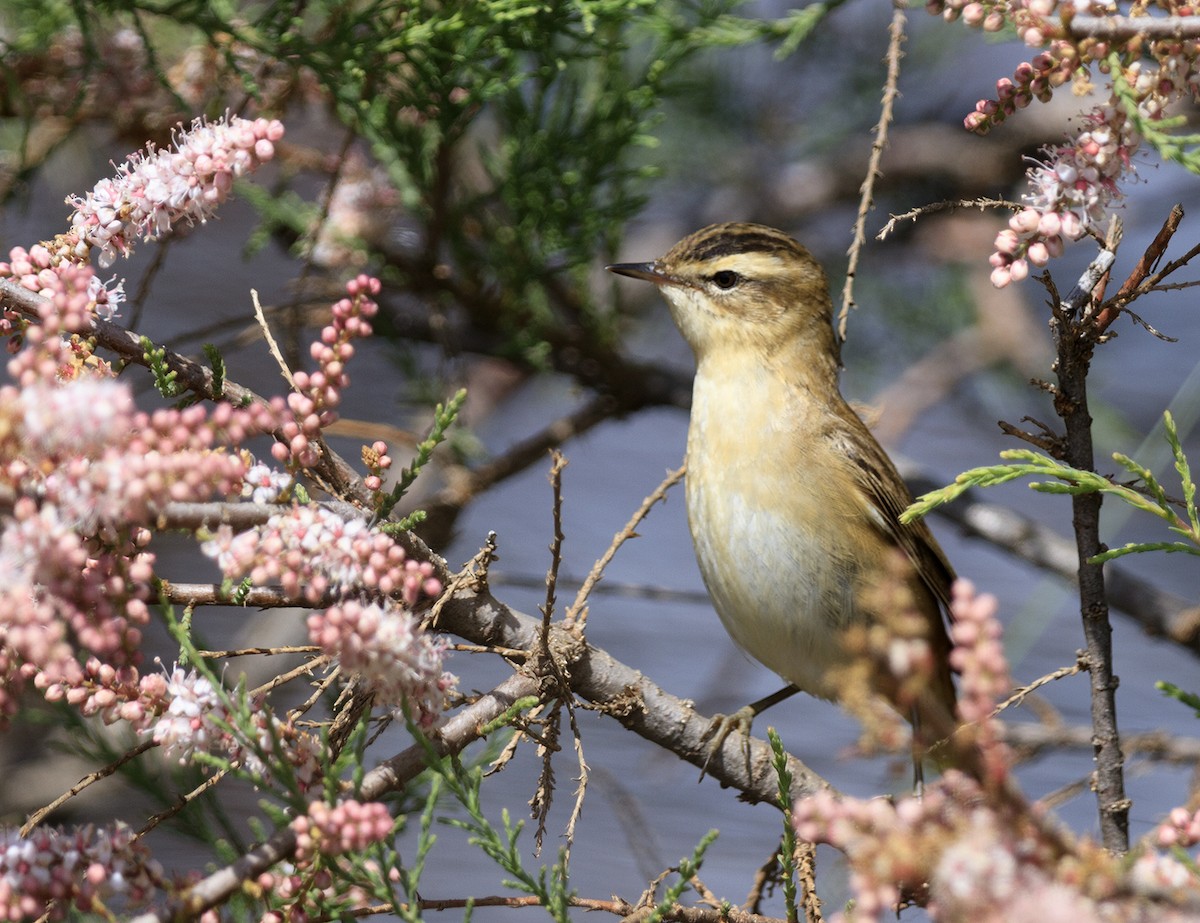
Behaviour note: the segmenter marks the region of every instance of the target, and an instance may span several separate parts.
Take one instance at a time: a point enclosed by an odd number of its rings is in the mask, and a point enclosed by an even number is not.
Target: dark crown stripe
[[[771,253],[784,251],[798,254],[800,249],[796,242],[782,233],[771,233],[760,227],[731,225],[714,229],[693,243],[682,256],[688,260],[705,261],[736,253]]]

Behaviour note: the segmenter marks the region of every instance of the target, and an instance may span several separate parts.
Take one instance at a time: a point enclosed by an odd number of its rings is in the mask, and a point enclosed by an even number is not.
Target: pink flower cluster
[[[287,594],[317,605],[334,588],[340,595],[361,593],[395,598],[410,607],[422,596],[434,597],[441,592],[441,584],[432,575],[432,565],[407,559],[403,548],[387,535],[359,519],[347,520],[316,504],[296,507],[272,516],[264,525],[236,535],[225,525],[201,549],[216,561],[225,576],[236,580],[248,575],[252,584],[259,586],[280,585]]]
[[[380,491],[383,486],[383,475],[391,466],[394,460],[387,454],[388,446],[382,441],[376,441],[369,447],[364,447],[362,451],[362,459],[369,472],[368,476],[364,480],[364,486],[371,491]]]
[[[202,501],[240,492],[246,464],[241,455],[220,448],[276,429],[283,407],[217,405],[207,412],[202,406],[138,413],[128,385],[105,376],[105,365],[89,360],[90,351],[66,335],[91,329],[91,267],[63,264],[39,274],[39,283],[51,292],[24,335],[24,348],[7,365],[18,386],[0,386],[0,485],[13,499],[0,519],[0,646],[0,719],[11,714],[24,687],[31,681],[51,699],[65,699],[85,711],[114,720],[124,697],[136,690],[141,627],[147,621],[154,556],[144,551],[155,516],[170,501]]]
[[[100,249],[100,266],[110,266],[118,255],[129,255],[135,238],[151,239],[162,234],[181,221],[203,223],[230,194],[234,179],[254,170],[275,155],[275,144],[284,134],[283,124],[276,120],[227,117],[211,123],[196,119],[190,129],[177,133],[172,149],[137,152],[118,168],[117,177],[102,179],[85,197],[71,196],[67,201],[76,209],[71,222],[86,255],[88,246]]]
[[[1074,840],[1016,792],[1011,780],[1012,757],[1000,741],[1000,728],[991,715],[996,699],[1010,688],[1009,672],[1002,650],[994,598],[976,595],[970,583],[959,579],[953,589],[953,665],[962,671],[960,710],[965,721],[975,722],[973,738],[968,725],[952,739],[951,747],[978,746],[984,773],[979,781],[953,769],[926,790],[923,798],[860,800],[825,791],[798,801],[792,809],[796,834],[805,841],[829,844],[845,852],[850,865],[856,922],[887,919],[901,900],[925,904],[931,920],[967,923],[1005,923],[1012,920],[1066,920],[1097,923],[1101,921],[1147,919],[1145,899],[1155,899],[1154,920],[1186,920],[1200,895],[1200,879],[1185,861],[1150,848],[1175,849],[1200,843],[1200,812],[1178,809],[1156,830],[1132,864],[1087,840]]]
[[[91,291],[95,275],[90,267],[64,264],[39,274],[34,284],[41,286],[39,290],[46,300],[38,303],[36,322],[28,323],[19,315],[6,315],[3,322],[5,334],[11,335],[23,331],[23,338],[11,337],[8,351],[19,353],[8,365],[9,376],[23,386],[75,376],[67,367],[72,359],[69,335],[89,331],[92,327],[91,306],[95,303]],[[0,276],[7,269],[11,271],[11,264],[0,264]],[[26,343],[31,347],[23,352],[18,352]]]
[[[927,903],[934,920],[996,921],[1027,918],[1007,915],[1019,894],[1034,883],[1024,872],[1051,858],[1035,838],[992,811],[977,784],[957,772],[949,772],[920,798],[904,798],[895,803],[883,799],[857,800],[823,792],[797,802],[793,814],[797,835],[806,841],[830,844],[846,852],[851,866],[851,884],[855,897],[855,921],[881,921],[903,897]]]
[[[305,923],[310,920],[329,918],[339,912],[345,917],[361,915],[354,912],[392,899],[393,886],[401,880],[401,874],[394,864],[384,869],[376,859],[356,856],[353,862],[362,875],[354,878],[344,875],[334,875],[326,862],[315,868],[311,863],[283,862],[258,876],[255,883],[272,909],[261,917],[261,923]]]
[[[347,296],[332,305],[332,321],[321,330],[320,339],[311,344],[310,353],[320,368],[312,373],[297,371],[293,377],[294,390],[286,398],[293,417],[282,425],[282,431],[286,442],[274,444],[272,451],[277,461],[284,463],[290,460],[303,467],[313,467],[319,460],[319,450],[316,441],[322,429],[336,420],[342,391],[349,386],[349,377],[344,368],[355,352],[352,340],[372,335],[370,320],[378,311],[378,304],[371,298],[380,292],[380,280],[360,274],[346,285]]]
[[[164,758],[183,765],[193,762],[197,752],[215,755],[236,763],[255,777],[265,778],[271,771],[260,755],[284,761],[290,768],[288,773],[303,792],[315,787],[321,781],[320,743],[310,735],[278,721],[263,701],[252,702],[248,720],[242,720],[230,707],[228,694],[218,690],[211,681],[194,670],[185,671],[177,666],[169,673],[151,673],[141,679],[137,698],[126,702],[121,709],[121,717],[129,721],[139,733],[161,747]]]
[[[1031,266],[1042,266],[1062,253],[1065,240],[1076,240],[1088,231],[1103,235],[1111,205],[1121,197],[1117,182],[1132,169],[1132,157],[1142,141],[1123,108],[1127,104],[1114,95],[1110,102],[1084,117],[1085,127],[1072,142],[1046,149],[1046,159],[1028,172],[1032,190],[1025,198],[1029,206],[1012,218],[1007,229],[998,234],[991,259],[993,284],[1000,287],[1027,277]],[[1063,28],[1063,18],[1076,15],[1103,16],[1118,12],[1115,2],[1102,0],[928,0],[927,10],[950,21],[961,18],[966,24],[994,32],[1010,25],[1028,46],[1045,49],[1029,62],[1019,65],[1011,78],[998,80],[996,99],[979,101],[964,123],[969,130],[983,133],[1035,100],[1048,101],[1054,89],[1074,76],[1087,88],[1087,72],[1094,65],[1108,72],[1112,50],[1124,51],[1126,47],[1095,37],[1072,38]],[[1118,76],[1132,88],[1141,117],[1158,121],[1171,101],[1200,95],[1200,44],[1192,39],[1140,37],[1129,41],[1130,61]],[[1191,3],[1166,0],[1156,5],[1172,16],[1192,16],[1197,11]],[[1139,8],[1132,15],[1150,17],[1151,11]],[[1167,157],[1170,144],[1159,145]]]
[[[278,502],[280,497],[294,485],[294,478],[289,473],[276,470],[260,462],[255,462],[247,469],[243,482],[242,496],[257,504],[269,504]]]
[[[363,851],[376,843],[383,842],[392,834],[394,822],[386,806],[379,802],[360,802],[353,800],[343,800],[333,807],[320,801],[309,804],[308,813],[293,820],[290,825],[297,837],[295,859],[298,864],[310,864],[317,854],[331,856]]]
[[[1022,62],[1015,70],[1012,78],[1002,78],[997,81],[997,98],[993,100],[981,100],[977,102],[975,110],[964,119],[964,125],[968,130],[983,134],[1019,110],[1025,108],[1035,99],[1041,102],[1049,102],[1054,89],[1069,80],[1076,64],[1070,58],[1059,58],[1045,52],[1036,56],[1029,62]]]
[[[1113,12],[1116,5],[1110,0],[927,0],[926,8],[931,14],[940,16],[950,23],[960,19],[967,25],[988,32],[997,32],[1010,25],[1014,28],[1020,40],[1030,47],[1040,47],[1055,40],[1062,34],[1061,15],[1068,10],[1074,14],[1100,15]]]
[[[438,723],[444,710],[446,692],[454,687],[458,678],[442,670],[446,641],[422,630],[416,618],[408,611],[394,605],[361,602],[351,599],[309,616],[308,625],[311,640],[331,656],[337,658],[343,668],[361,676],[375,693],[378,705],[404,710],[415,724],[426,729]]]
[[[68,831],[45,827],[36,828],[28,837],[22,837],[16,829],[0,828],[0,920],[34,920],[48,913],[51,920],[65,919],[72,909],[87,914],[116,898],[122,898],[124,909],[146,905],[162,878],[162,870],[126,825],[118,823],[111,827],[98,829],[90,825]]]
[[[965,726],[959,733],[971,733],[974,746],[980,753],[988,784],[999,785],[1007,778],[1012,761],[1011,753],[1003,742],[1001,724],[991,717],[995,706],[1013,687],[1002,645],[997,599],[990,595],[976,595],[974,586],[968,581],[959,578],[952,587],[950,635],[954,645],[950,657],[951,666],[960,673],[958,713]]]
[[[65,271],[69,271],[72,264],[57,258],[45,244],[38,244],[27,250],[22,247],[15,247],[10,251],[8,262],[0,262],[0,277],[10,278],[23,287],[52,300],[64,284],[60,276]],[[106,320],[110,320],[119,313],[118,308],[125,299],[123,284],[114,278],[107,285],[94,276],[88,266],[87,287],[90,309]],[[9,318],[9,327],[0,326],[0,336],[13,332]],[[76,322],[71,332],[79,332],[86,328]]]
[[[1200,809],[1190,811],[1185,808],[1176,808],[1171,812],[1166,820],[1157,828],[1152,836],[1153,842],[1161,848],[1190,847],[1200,844]]]
[[[169,675],[149,674],[142,681],[143,698],[135,704],[143,714],[141,732],[161,747],[164,758],[176,760],[181,766],[192,762],[195,752],[238,754],[242,746],[230,738],[228,727],[232,718],[223,698],[208,679],[192,670],[187,672],[176,666]],[[157,721],[149,717],[158,712]]]
[[[331,592],[343,601],[309,617],[310,637],[348,670],[363,675],[375,690],[381,704],[396,707],[407,706],[412,720],[425,727],[435,723],[443,708],[445,692],[453,686],[456,678],[442,671],[443,644],[424,632],[407,609],[423,598],[435,597],[443,590],[429,563],[411,560],[392,538],[359,519],[347,520],[317,505],[297,506],[271,517],[265,525],[236,535],[226,526],[201,547],[231,580],[248,576],[255,586],[280,585],[286,593],[316,606]],[[377,601],[358,601],[359,594]]]
[[[1123,174],[1132,170],[1132,160],[1141,140],[1118,104],[1114,101],[1108,105],[1099,107],[1085,118],[1086,128],[1069,144],[1047,149],[1047,160],[1034,166],[1028,174],[1033,191],[1025,197],[1030,205],[1010,219],[1008,228],[1000,232],[995,241],[996,251],[991,258],[993,284],[999,288],[1028,276],[1029,265],[1044,266],[1050,258],[1062,255],[1065,239],[1078,239],[1089,229],[1102,234],[1107,214],[1113,202],[1122,196],[1117,184]]]

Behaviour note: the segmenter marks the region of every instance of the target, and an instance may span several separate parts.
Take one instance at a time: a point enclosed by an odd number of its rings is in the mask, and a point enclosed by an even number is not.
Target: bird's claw
[[[736,730],[740,733],[742,740],[742,749],[748,768],[750,764],[750,742],[752,723],[758,712],[752,705],[748,705],[729,715],[715,714],[703,736],[701,741],[710,741],[700,776],[700,781],[706,775],[709,765],[716,754],[721,751],[727,738]]]

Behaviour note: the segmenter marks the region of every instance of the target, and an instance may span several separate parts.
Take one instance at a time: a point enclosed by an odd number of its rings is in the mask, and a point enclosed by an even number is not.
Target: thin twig
[[[1012,722],[1004,724],[1003,739],[1011,746],[1025,751],[1032,756],[1044,750],[1089,750],[1093,748],[1092,729],[1082,725],[1076,726],[1023,722]],[[1172,765],[1195,767],[1200,761],[1200,740],[1193,738],[1181,738],[1162,730],[1126,736],[1122,741],[1124,749],[1147,760]]]
[[[794,852],[797,875],[801,886],[802,904],[808,923],[823,923],[822,903],[817,893],[815,880],[816,868],[816,844],[797,839]]]
[[[548,635],[556,600],[556,592],[557,578],[562,558],[562,548],[565,538],[562,527],[562,472],[568,463],[567,459],[555,449],[552,453],[552,464],[549,476],[553,497],[552,507],[553,537],[550,547],[551,559],[545,582],[546,586],[546,598],[541,610],[543,618],[543,629],[540,641],[543,651],[548,651]]]
[[[150,817],[137,831],[138,838],[144,836],[165,821],[177,815],[185,809],[189,804],[214,787],[230,773],[227,769],[219,769],[210,777],[205,779],[193,789],[184,795],[172,806]]]
[[[1148,246],[1115,296],[1105,302],[1097,316],[1094,326],[1097,332],[1103,332],[1112,324],[1124,306],[1136,298],[1160,261],[1185,215],[1181,205],[1176,204],[1172,208],[1159,231]],[[1169,264],[1163,270],[1163,275],[1172,271],[1179,265]],[[1163,277],[1161,273],[1147,284],[1152,285]]]
[[[224,659],[254,655],[272,656],[290,654],[315,653],[321,649],[315,645],[292,645],[290,646],[268,647],[255,647],[224,650],[200,650],[196,652],[197,656],[208,659]]]
[[[929,214],[964,208],[977,208],[982,211],[989,208],[1007,208],[1015,211],[1021,208],[1021,204],[1010,200],[981,197],[973,199],[944,200],[918,207],[897,215],[892,215],[875,237],[881,242],[894,231],[901,221],[912,221]]]
[[[29,837],[34,829],[50,814],[93,784],[116,773],[123,765],[157,745],[153,740],[146,740],[100,769],[86,775],[68,790],[46,805],[30,814],[20,830],[21,837]]]
[[[1043,686],[1060,679],[1077,674],[1087,668],[1086,663],[1081,657],[1072,666],[1059,668],[1017,689],[1006,699],[997,705],[992,712],[990,717],[995,718],[1008,708],[1020,706],[1027,696]]]
[[[616,533],[610,546],[596,562],[585,579],[574,601],[568,610],[564,619],[564,629],[584,632],[587,615],[586,603],[595,586],[601,579],[606,568],[622,545],[629,539],[636,535],[636,529],[655,504],[665,499],[667,491],[682,479],[686,472],[686,463],[670,473],[650,495],[646,497],[622,530]]]
[[[255,317],[261,329],[270,354],[276,361],[284,378],[288,383],[289,387],[295,387],[293,376],[274,338],[267,322],[256,290],[251,289],[251,294]]]
[[[849,313],[855,306],[853,291],[855,277],[866,238],[865,229],[867,217],[873,207],[875,182],[881,175],[880,165],[888,140],[888,131],[893,118],[894,103],[899,94],[898,85],[907,17],[903,6],[897,3],[893,9],[887,56],[887,74],[881,104],[879,121],[877,123],[866,175],[860,189],[860,201],[854,226],[852,242],[848,251],[849,260],[842,295],[842,304],[838,317],[838,336],[841,341],[846,337]]]

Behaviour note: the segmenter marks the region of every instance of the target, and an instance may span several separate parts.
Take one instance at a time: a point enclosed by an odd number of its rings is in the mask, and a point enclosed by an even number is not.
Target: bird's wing
[[[845,447],[846,454],[853,459],[856,480],[868,502],[876,525],[892,543],[903,550],[914,566],[920,579],[940,603],[949,611],[951,585],[956,574],[924,520],[916,520],[907,525],[900,523],[900,515],[912,502],[911,495],[890,459],[854,412],[847,406],[846,411],[854,416],[851,426],[858,438],[851,438]]]

